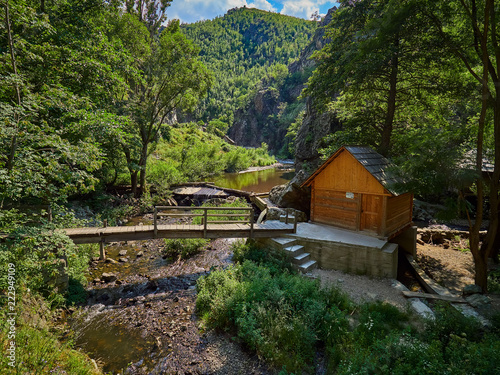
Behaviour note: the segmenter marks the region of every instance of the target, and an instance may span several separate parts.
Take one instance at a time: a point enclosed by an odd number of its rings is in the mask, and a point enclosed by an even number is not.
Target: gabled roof
[[[462,161],[459,165],[460,168],[474,170],[476,169],[476,151],[474,150],[470,150],[466,152],[464,157]],[[488,158],[487,157],[483,157],[482,164],[482,172],[487,173],[493,173],[494,169],[494,165],[492,161]]]
[[[368,147],[360,146],[344,146],[339,149],[316,170],[301,186],[308,186],[313,181],[315,177],[325,169],[341,152],[346,151],[350,153],[379,183],[393,195],[400,195],[393,187],[398,183],[402,183],[402,180],[392,175],[390,169],[395,167],[389,160]]]

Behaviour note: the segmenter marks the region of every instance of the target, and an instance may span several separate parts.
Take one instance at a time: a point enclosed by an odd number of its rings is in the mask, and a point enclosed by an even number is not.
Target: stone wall
[[[298,244],[304,246],[306,252],[311,254],[311,259],[318,261],[319,268],[340,270],[347,273],[366,275],[376,277],[383,277],[396,278],[397,274],[398,258],[398,245],[393,243],[387,243],[383,249],[346,244],[346,243],[300,238],[296,238]],[[260,243],[267,246],[271,246],[271,241],[267,240],[261,240]]]

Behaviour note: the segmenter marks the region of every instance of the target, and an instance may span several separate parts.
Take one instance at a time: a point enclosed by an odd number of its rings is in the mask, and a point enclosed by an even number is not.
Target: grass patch
[[[15,309],[17,314],[15,336],[15,361],[11,362],[6,353],[11,341],[8,320],[5,307],[0,313],[0,340],[3,354],[0,358],[0,373],[5,374],[71,374],[80,375],[101,374],[86,355],[73,349],[72,343],[62,343],[59,339],[58,335],[49,329],[50,321],[52,316],[45,301],[41,298],[37,298],[28,293],[18,294],[18,304]]]
[[[210,241],[206,239],[165,239],[165,247],[163,253],[171,259],[175,260],[178,259],[186,259],[202,251],[205,247]]]

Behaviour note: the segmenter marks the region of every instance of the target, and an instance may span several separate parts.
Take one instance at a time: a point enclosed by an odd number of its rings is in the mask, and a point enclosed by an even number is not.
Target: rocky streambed
[[[162,257],[163,240],[140,241],[114,244],[107,247],[107,262],[101,262],[96,259],[92,262],[90,280],[87,288],[89,297],[87,304],[72,315],[69,321],[74,332],[76,346],[86,352],[100,364],[105,372],[117,374],[263,374],[271,372],[258,358],[247,353],[228,335],[202,330],[195,309],[197,279],[214,268],[228,266],[232,260],[231,240],[218,239],[211,242],[203,252],[187,260],[170,261]]]

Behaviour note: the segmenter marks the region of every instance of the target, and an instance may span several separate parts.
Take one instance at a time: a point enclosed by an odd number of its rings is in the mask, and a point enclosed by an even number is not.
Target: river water
[[[248,171],[237,173],[227,173],[214,177],[207,178],[217,186],[257,193],[265,193],[270,191],[275,186],[284,184],[291,180],[295,173],[293,169],[286,169],[274,167],[272,168],[255,171]]]

